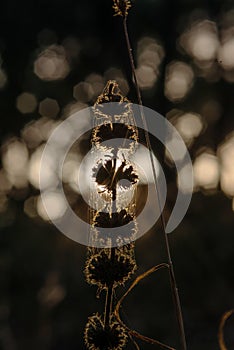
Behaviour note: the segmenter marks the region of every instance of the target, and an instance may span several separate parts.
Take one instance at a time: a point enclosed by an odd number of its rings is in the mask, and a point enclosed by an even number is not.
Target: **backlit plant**
[[[133,288],[143,279],[160,269],[168,269],[177,319],[182,350],[186,350],[186,345],[181,308],[170,252],[169,244],[165,229],[165,219],[161,212],[161,221],[165,239],[168,262],[157,265],[136,278],[129,288],[119,300],[114,300],[115,290],[118,286],[123,285],[134,275],[137,267],[134,251],[134,236],[137,232],[136,217],[136,199],[139,177],[130,159],[132,155],[137,148],[139,139],[138,129],[134,127],[135,123],[130,101],[122,94],[116,81],[108,81],[103,93],[98,97],[93,109],[94,113],[94,125],[91,139],[91,143],[98,160],[93,166],[93,178],[96,188],[90,195],[90,207],[95,208],[94,204],[99,203],[99,210],[90,209],[90,246],[84,271],[87,282],[91,285],[96,285],[99,294],[102,290],[105,294],[105,304],[103,314],[90,316],[86,325],[84,335],[85,344],[88,350],[117,350],[126,348],[128,340],[132,341],[136,348],[139,349],[136,339],[158,346],[163,349],[173,349],[173,348],[154,339],[144,336],[127,326],[122,320],[120,314],[122,303]],[[127,0],[114,0],[113,8],[116,15],[122,18],[124,31],[133,79],[135,85],[138,105],[142,106],[142,99],[135,72],[135,65],[127,28],[127,17],[132,3]],[[154,162],[151,155],[151,162],[158,202],[160,207],[159,193]],[[126,139],[116,150],[108,141],[115,138]],[[117,246],[113,245],[111,228],[120,228],[120,233],[116,240]],[[115,102],[117,111],[113,114],[106,111],[105,104]],[[148,132],[144,131],[144,141],[151,154],[152,149]],[[132,200],[125,205],[123,199],[128,191],[132,192]],[[130,229],[126,236],[121,234],[121,226],[129,224]],[[102,235],[101,228],[110,228],[110,234]],[[100,242],[107,248],[90,248],[96,246],[94,242]],[[144,127],[146,125],[144,114],[140,107],[140,112]],[[100,203],[100,195],[104,201]]]

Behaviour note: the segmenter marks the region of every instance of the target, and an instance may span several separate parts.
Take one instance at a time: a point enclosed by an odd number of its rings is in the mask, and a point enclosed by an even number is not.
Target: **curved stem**
[[[127,17],[123,17],[123,25],[124,31],[130,63],[134,82],[136,90],[138,103],[140,106],[140,110],[141,118],[143,123],[145,135],[147,146],[149,150],[151,163],[155,185],[156,188],[157,198],[161,215],[160,217],[163,230],[166,248],[167,257],[169,266],[170,282],[171,287],[178,326],[179,330],[181,347],[182,350],[186,350],[187,349],[183,318],[181,304],[179,296],[173,264],[171,256],[170,247],[167,233],[166,232],[166,226],[161,204],[157,178],[156,171],[153,159],[152,148],[148,132],[147,123],[143,111],[143,106],[141,94],[136,75],[136,71],[135,67],[134,58],[132,53],[132,49],[129,37],[127,25]]]
[[[232,309],[232,310],[225,312],[223,316],[222,317],[219,327],[218,338],[220,349],[221,350],[227,350],[227,349],[224,338],[224,329],[226,322],[230,316],[232,316],[234,313],[234,309]]]
[[[141,334],[136,331],[131,329],[125,325],[125,323],[121,320],[120,315],[120,309],[124,300],[133,289],[138,285],[140,281],[144,279],[150,275],[161,269],[167,268],[168,270],[169,266],[170,265],[163,263],[160,264],[156,266],[155,266],[141,275],[136,278],[135,280],[129,288],[125,293],[119,300],[116,305],[114,312],[116,318],[121,325],[128,331],[129,335],[130,335],[140,340],[148,343],[152,345],[156,345],[160,347],[162,349],[171,350],[175,350],[175,349],[155,339],[150,338]]]

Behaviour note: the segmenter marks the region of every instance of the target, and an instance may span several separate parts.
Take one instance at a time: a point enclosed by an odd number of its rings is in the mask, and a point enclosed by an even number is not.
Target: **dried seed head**
[[[106,85],[102,93],[98,97],[93,108],[93,112],[95,117],[95,122],[96,124],[93,130],[92,137],[91,139],[93,144],[99,148],[106,147],[101,145],[102,142],[113,138],[122,138],[127,139],[122,146],[122,148],[126,149],[126,147],[131,151],[135,148],[138,141],[138,131],[137,127],[132,127],[135,123],[134,113],[131,102],[122,94],[118,84],[115,80],[109,80]]]
[[[136,269],[136,262],[132,253],[127,254],[117,250],[114,259],[110,259],[110,255],[108,250],[104,250],[100,253],[92,256],[88,260],[85,268],[85,273],[86,279],[89,284],[96,285],[101,289],[107,288],[111,286],[123,285],[132,275]]]
[[[131,111],[130,104],[129,100],[121,93],[118,83],[114,80],[109,80],[106,84],[106,85],[102,93],[98,97],[96,101],[93,109],[94,113],[97,118],[109,118],[108,108],[106,106],[103,113],[103,109],[104,107],[103,105],[107,103],[114,102],[116,103],[115,108],[115,113],[119,118],[122,116],[127,116],[130,112]],[[113,111],[109,110],[111,116],[113,112]]]
[[[130,102],[121,92],[118,83],[114,80],[109,80],[106,85],[101,95],[99,95],[97,99],[93,109],[94,113],[97,118],[108,118],[108,120],[113,113],[114,112],[110,110],[108,114],[108,108],[103,106],[104,104],[109,103],[116,103],[115,108],[115,114],[118,115],[118,118],[126,116],[130,113],[131,109],[130,106]]]
[[[129,100],[124,96],[122,94],[119,87],[118,83],[114,80],[109,80],[106,85],[101,95],[98,97],[96,102],[95,105],[100,104],[112,102],[129,102]]]
[[[116,16],[118,15],[124,17],[124,18],[127,17],[129,10],[132,6],[132,4],[130,0],[114,0],[114,4],[113,7]]]
[[[120,184],[121,180],[126,180],[124,184],[122,181],[122,188],[128,188],[132,185],[136,184],[138,180],[138,176],[134,170],[132,165],[126,161],[122,161],[120,165],[117,165],[117,158],[111,159],[107,161],[99,168],[97,172],[95,167],[93,173],[97,175],[95,180],[98,185],[103,187],[103,189],[111,192],[116,189],[118,184]]]
[[[136,239],[137,225],[133,211],[135,208],[134,205],[131,209],[130,207],[128,212],[125,208],[112,214],[104,212],[96,212],[92,218],[91,217],[93,233],[98,241],[107,246],[113,245],[114,246],[120,246],[128,244]],[[119,226],[119,230],[114,230],[117,231],[113,234],[112,228],[118,228]],[[105,230],[103,232],[103,228],[109,228],[109,231]],[[122,229],[120,227],[128,225]]]
[[[134,217],[135,216],[130,213],[128,213],[126,209],[123,209],[118,212],[115,212],[110,215],[109,213],[102,212],[98,212],[94,219],[93,225],[96,227],[109,228],[119,227],[124,226],[134,221]]]
[[[93,316],[89,317],[88,322],[85,328],[84,337],[85,343],[88,350],[122,350],[126,346],[128,338],[126,331],[112,316],[110,322],[110,327],[107,329],[105,329],[104,324],[101,318],[98,314],[94,314]]]
[[[93,142],[97,145],[98,143],[98,145],[108,140],[114,139],[117,138],[122,139],[126,138],[130,141],[138,142],[138,133],[137,129],[130,125],[129,125],[122,123],[107,123],[96,127],[93,130],[93,135],[92,133]]]

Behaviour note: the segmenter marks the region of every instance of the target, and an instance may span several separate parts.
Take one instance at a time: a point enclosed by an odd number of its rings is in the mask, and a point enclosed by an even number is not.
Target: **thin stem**
[[[137,97],[139,105],[141,106],[143,105],[142,100],[140,89],[137,81],[135,65],[134,61],[134,57],[133,57],[131,45],[128,32],[127,25],[127,17],[124,17],[123,22],[125,38],[127,46],[129,58],[134,81],[137,94]]]
[[[155,339],[150,338],[139,333],[127,327],[121,319],[119,313],[120,313],[120,309],[124,300],[129,294],[139,283],[141,281],[152,274],[159,270],[163,268],[169,268],[169,264],[162,263],[156,266],[155,266],[149,270],[137,277],[130,287],[129,288],[125,293],[118,301],[114,311],[116,318],[121,325],[127,330],[129,334],[143,341],[153,345],[158,345],[160,348],[170,350],[175,350],[175,349]]]
[[[113,296],[113,284],[109,285],[111,286],[108,286],[106,294],[105,310],[105,314],[104,325],[105,329],[108,329],[110,325],[110,318],[112,310]],[[111,260],[114,259],[115,255],[115,248],[111,248],[111,256],[110,258]]]
[[[112,311],[113,297],[114,286],[113,283],[108,286],[106,294],[105,310],[105,314],[104,325],[105,329],[108,329],[110,325],[110,319]],[[113,187],[112,192],[112,212],[113,214],[116,210],[116,204],[117,192],[116,187]],[[115,254],[116,250],[113,246],[111,249],[111,251],[110,260],[113,262],[115,258]],[[117,159],[115,157],[115,166],[116,164]],[[114,178],[111,180],[114,181]]]
[[[134,82],[136,90],[138,103],[140,106],[140,111],[144,129],[147,146],[149,150],[150,155],[150,159],[152,167],[154,180],[156,189],[157,197],[159,208],[161,214],[160,217],[164,235],[168,262],[169,265],[170,281],[174,304],[178,325],[180,337],[181,349],[186,350],[187,349],[183,318],[181,304],[177,286],[173,263],[172,261],[168,236],[166,232],[166,226],[161,203],[159,190],[155,167],[153,159],[152,148],[150,140],[148,131],[147,124],[143,111],[143,106],[141,94],[137,79],[136,74],[135,64],[128,32],[127,23],[127,17],[123,18],[123,23],[124,31],[130,63]]]
[[[226,312],[225,312],[221,319],[221,321],[219,327],[218,338],[220,349],[221,350],[228,350],[225,343],[224,334],[224,329],[226,322],[229,318],[231,316],[234,314],[234,309],[231,310]]]

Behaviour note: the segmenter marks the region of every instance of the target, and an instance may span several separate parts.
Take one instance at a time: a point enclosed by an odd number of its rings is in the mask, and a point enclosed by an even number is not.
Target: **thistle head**
[[[117,251],[115,255],[114,259],[110,259],[110,253],[104,249],[102,252],[92,256],[88,259],[86,265],[85,270],[85,274],[87,282],[92,285],[97,285],[100,290],[108,288],[110,286],[116,287],[119,285],[123,285],[134,273],[137,267],[136,262],[133,255],[131,251],[127,253],[125,252]]]
[[[126,331],[114,318],[112,315],[110,325],[106,330],[102,319],[99,314],[94,314],[93,316],[89,317],[88,322],[85,329],[84,336],[86,346],[88,350],[120,350],[125,348],[128,339]]]
[[[128,14],[129,10],[132,6],[132,4],[130,0],[113,0],[114,4],[113,7],[116,16],[120,16],[124,18],[126,18]]]
[[[110,192],[116,189],[118,182],[126,180],[128,183],[122,182],[121,186],[125,189],[129,188],[131,185],[135,185],[138,181],[138,176],[134,169],[132,165],[125,160],[121,161],[120,165],[117,166],[117,159],[110,159],[105,162],[97,171],[95,167],[93,171],[95,178],[96,183],[100,186],[102,186],[104,190],[110,191]]]

